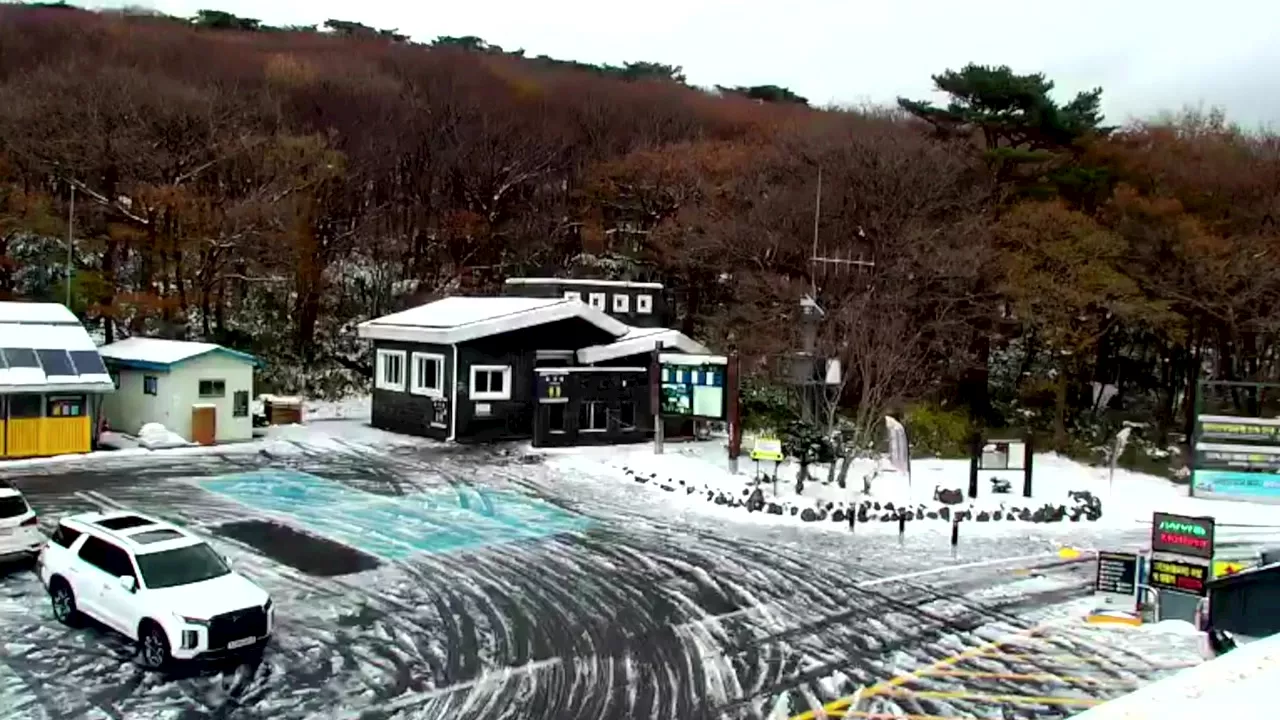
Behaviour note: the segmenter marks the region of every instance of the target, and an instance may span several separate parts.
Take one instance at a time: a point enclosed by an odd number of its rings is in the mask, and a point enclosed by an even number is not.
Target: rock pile
[[[868,500],[855,504],[840,502],[807,502],[799,504],[766,500],[762,487],[745,488],[737,495],[705,485],[700,488],[683,480],[659,479],[656,473],[642,474],[624,466],[623,472],[637,483],[652,483],[666,492],[682,492],[687,495],[700,494],[705,501],[718,505],[773,515],[796,516],[803,522],[848,522],[851,516],[859,524],[871,522],[899,522],[900,516],[908,522],[929,521],[950,522],[954,521],[987,523],[998,522],[1044,523],[1096,521],[1102,517],[1102,501],[1087,490],[1068,492],[1072,502],[1070,506],[1047,503],[1035,508],[1001,503],[997,509],[952,508],[966,500],[964,494],[958,489],[936,489],[934,495],[935,503],[910,505]]]

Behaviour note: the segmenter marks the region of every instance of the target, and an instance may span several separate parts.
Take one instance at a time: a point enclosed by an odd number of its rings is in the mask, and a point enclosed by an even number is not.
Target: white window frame
[[[406,351],[400,350],[379,349],[376,353],[375,382],[375,388],[391,391],[402,392],[406,389],[405,376],[408,372]],[[398,358],[401,370],[399,383],[390,382],[385,379],[386,362],[391,358]]]
[[[603,433],[608,431],[608,425],[609,409],[606,401],[583,401],[581,406],[587,410],[589,422],[593,422],[599,415],[603,416],[603,421],[604,427],[598,428],[578,427],[578,433]]]
[[[613,295],[613,311],[616,313],[625,313],[629,312],[629,304],[630,296],[623,293],[619,293]]]
[[[652,314],[653,310],[653,299],[652,295],[646,294],[641,294],[636,297],[636,312],[642,314]]]
[[[590,301],[589,306],[603,312],[607,309],[607,294],[602,292],[598,293],[593,292],[589,294]]]
[[[471,400],[479,401],[500,400],[510,400],[512,389],[511,379],[512,375],[512,367],[508,365],[471,365],[469,371],[469,396]],[[484,392],[477,391],[476,386],[478,374],[482,372],[487,373],[501,373],[503,380],[503,390],[499,392],[488,391]]]
[[[410,390],[412,394],[438,398],[443,396],[443,382],[445,358],[444,354],[423,352],[412,352],[410,366],[411,376]],[[424,384],[419,372],[419,360],[434,360],[436,369],[433,386]]]
[[[582,293],[579,291],[570,291],[566,290],[568,291],[564,291],[563,295],[565,299],[571,299],[580,301],[583,301]]]

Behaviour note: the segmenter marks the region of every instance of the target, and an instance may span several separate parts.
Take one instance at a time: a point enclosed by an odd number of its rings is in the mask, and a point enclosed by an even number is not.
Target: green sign
[[[1197,418],[1198,424],[1198,439],[1203,440],[1221,440],[1240,443],[1280,441],[1280,420],[1259,418],[1206,415],[1202,415]]]

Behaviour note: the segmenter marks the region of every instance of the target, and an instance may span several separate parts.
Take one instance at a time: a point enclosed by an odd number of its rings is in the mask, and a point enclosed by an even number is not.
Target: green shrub
[[[967,457],[969,452],[968,444],[972,429],[967,413],[962,410],[951,410],[932,405],[915,405],[907,410],[904,422],[912,448],[913,455],[946,458]]]
[[[766,431],[779,432],[786,428],[796,417],[789,403],[787,387],[767,384],[756,379],[745,379],[740,390],[740,410],[743,428],[748,431]]]

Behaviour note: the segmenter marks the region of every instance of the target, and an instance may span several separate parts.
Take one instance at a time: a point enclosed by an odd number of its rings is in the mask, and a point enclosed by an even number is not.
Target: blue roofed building
[[[256,357],[215,344],[153,338],[133,337],[104,346],[99,351],[115,383],[116,392],[105,401],[103,411],[111,429],[136,436],[144,425],[159,424],[189,442],[209,444],[250,440],[254,436],[250,404],[254,388],[254,370],[261,364]]]

